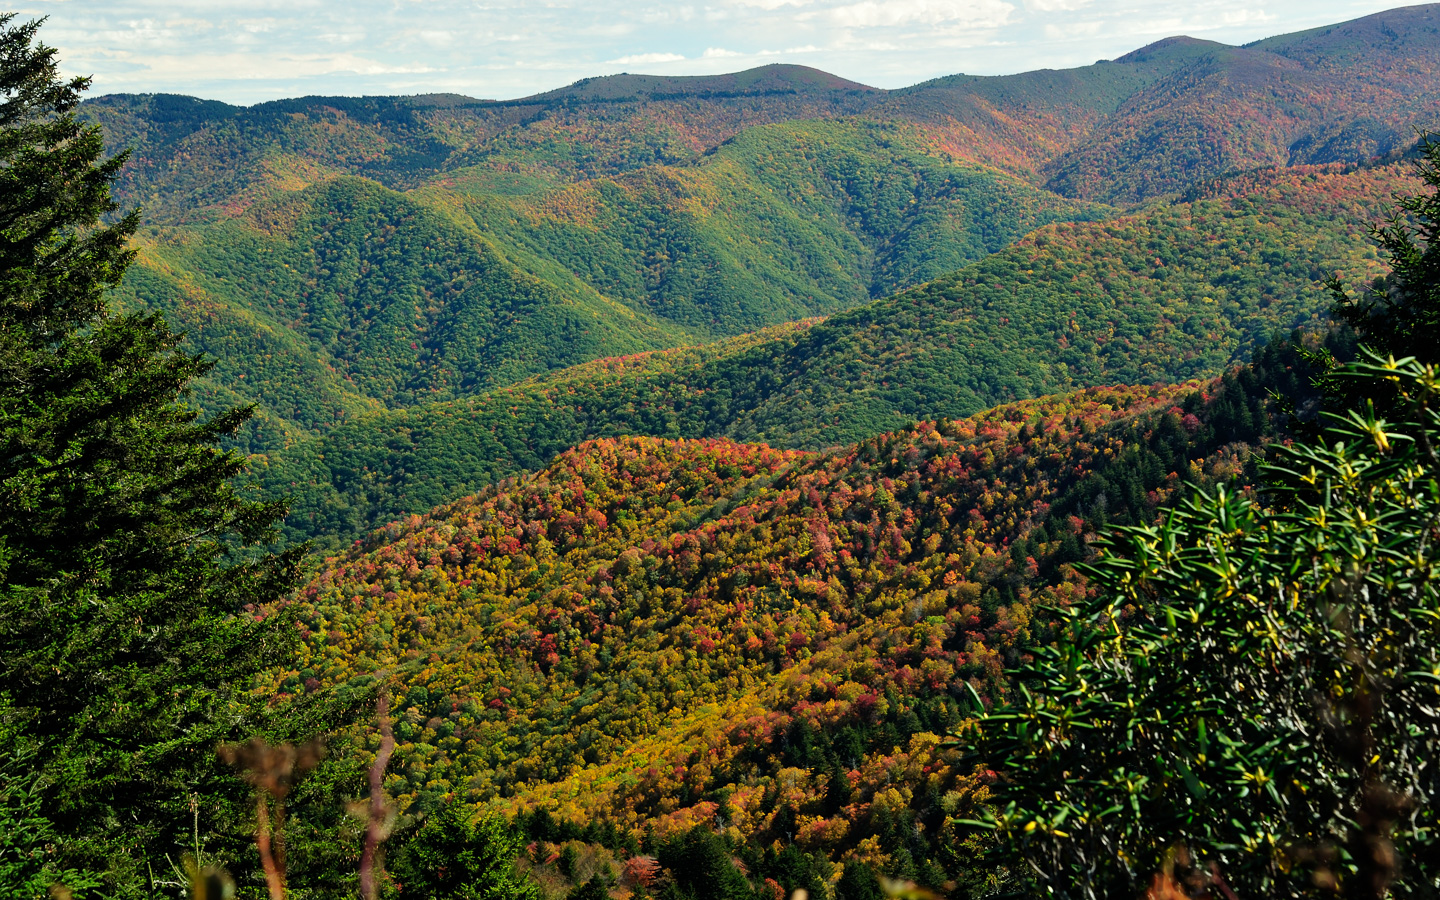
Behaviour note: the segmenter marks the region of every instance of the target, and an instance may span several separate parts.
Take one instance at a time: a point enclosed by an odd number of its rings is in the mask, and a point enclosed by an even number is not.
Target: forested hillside
[[[565,184],[502,179],[488,166],[461,170],[414,192],[428,202],[459,205],[482,233],[531,260],[533,269],[557,280],[576,278],[605,295],[708,336],[723,336],[848,307],[936,277],[978,260],[1047,222],[1107,218],[1114,211],[1102,205],[1069,201],[998,172],[938,154],[923,131],[910,126],[851,119],[755,127],[732,138],[693,165],[652,167],[621,175]]]
[[[510,102],[459,97],[303,98],[243,108],[170,95],[80,99],[33,23],[0,12],[0,572],[0,897],[327,900],[860,900],[989,897],[1428,897],[1440,890],[1440,712],[1440,527],[1440,141],[1407,130],[1440,123],[1440,7],[1427,5],[1234,48],[1178,36],[1082,69],[936,81],[888,92],[787,65],[699,79],[617,75]]]
[[[140,258],[118,294],[124,303],[160,310],[187,333],[192,345],[220,362],[201,384],[214,401],[258,401],[260,413],[250,447],[263,450],[327,428],[360,411],[401,407],[429,400],[453,398],[590,359],[666,347],[691,339],[686,331],[585,289],[563,291],[517,267],[493,244],[422,204],[367,180],[346,175],[253,207],[241,216],[198,227],[149,228],[139,236]]]
[[[273,451],[374,411],[460,398],[589,360],[699,343],[846,309],[948,275],[1050,222],[1088,222],[1116,215],[1112,206],[1186,192],[1202,181],[1239,170],[1334,161],[1360,162],[1404,150],[1415,126],[1440,118],[1440,47],[1433,6],[1402,9],[1239,49],[1177,37],[1089,67],[988,78],[958,75],[887,93],[802,67],[772,66],[726,76],[671,78],[631,75],[592,79],[535,97],[493,103],[448,94],[403,98],[301,98],[244,108],[170,95],[101,97],[82,106],[115,146],[135,150],[117,186],[121,201],[142,205],[148,226],[123,293],[129,303],[165,311],[197,349],[223,361],[196,394],[203,407],[253,401],[260,413],[238,440],[245,449]],[[1005,372],[993,386],[960,389],[978,403],[1065,388],[1067,380]],[[1110,367],[1108,377],[1163,377],[1217,371],[1211,365],[1164,372]],[[783,438],[785,430],[756,410],[756,421],[726,433]],[[814,398],[818,428],[834,417]]]
[[[743,846],[789,845],[827,860],[843,852],[901,876],[939,885],[961,870],[960,843],[944,819],[972,807],[984,789],[936,737],[970,713],[967,683],[987,702],[1007,692],[1001,666],[1049,635],[1044,605],[1065,601],[1084,586],[1071,569],[1106,523],[1148,520],[1182,482],[1235,476],[1270,428],[1264,392],[1285,369],[1276,364],[1217,383],[1144,388],[1103,388],[1000,407],[967,420],[930,422],[821,455],[716,440],[613,439],[583,444],[537,473],[385,529],[330,564],[299,598],[305,650],[273,686],[282,697],[339,685],[362,690],[376,670],[390,672],[403,703],[387,790],[419,810],[433,808],[445,795],[517,811],[541,806],[560,819],[659,839],[712,819]]]
[[[1188,46],[1191,62],[1129,96],[1103,124],[1046,166],[1047,186],[1066,195],[1123,203],[1177,191],[1198,179],[1266,165],[1293,165],[1358,160],[1383,155],[1411,144],[1415,127],[1430,127],[1440,116],[1440,95],[1436,94],[1440,11],[1432,5],[1398,9],[1323,29],[1268,39],[1242,48]],[[1147,48],[1117,59],[1121,64],[1157,51]]]
[[[149,204],[151,220],[171,222],[225,214],[228,206],[323,175],[359,174],[401,191],[435,175],[489,160],[525,160],[572,178],[614,173],[654,165],[690,161],[747,127],[784,121],[827,118],[861,111],[879,91],[800,66],[771,66],[733,75],[684,78],[624,76],[590,79],[535,97],[495,103],[451,94],[408,97],[307,97],[240,107],[176,95],[111,95],[86,102],[85,111],[105,128],[110,146],[136,146],[136,159],[119,184],[117,194],[129,202]]]
[[[912,129],[848,121],[754,128],[691,168],[658,167],[572,184],[469,167],[402,194],[363,178],[342,175],[271,197],[205,225],[151,226],[141,234],[141,256],[123,288],[127,301],[162,310],[222,365],[205,381],[211,404],[228,398],[261,404],[249,447],[262,450],[329,427],[361,411],[456,398],[589,360],[687,344],[846,308],[974,262],[1048,221],[1105,218],[1110,208],[1066,200],[998,172],[934,156]]]
[[[269,491],[290,494],[295,504],[286,528],[295,536],[355,535],[406,513],[421,512],[517,471],[542,467],[555,454],[588,438],[637,433],[663,437],[727,437],[793,448],[818,448],[852,442],[928,417],[969,415],[1000,403],[1092,385],[1169,382],[1212,376],[1241,361],[1272,332],[1313,323],[1329,302],[1320,281],[1339,271],[1364,279],[1379,267],[1364,225],[1379,218],[1389,194],[1412,184],[1406,164],[1352,170],[1281,169],[1212,185],[1213,196],[1110,221],[1052,226],[951,276],[817,323],[698,348],[601,361],[459,401],[370,416],[261,460],[256,470]]]

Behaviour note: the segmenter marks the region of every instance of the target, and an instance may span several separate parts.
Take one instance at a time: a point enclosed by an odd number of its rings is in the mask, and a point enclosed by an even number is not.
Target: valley
[[[972,265],[1045,224],[1113,219],[1132,203],[1166,203],[1212,178],[1250,170],[1361,162],[1405,151],[1416,128],[1440,115],[1440,74],[1433,69],[1434,27],[1428,7],[1417,7],[1237,48],[1177,37],[1083,69],[983,78],[956,76],[886,92],[799,67],[773,66],[729,76],[666,78],[630,75],[593,79],[531,98],[496,103],[449,95],[402,98],[302,98],[244,108],[170,95],[101,97],[82,106],[114,146],[134,153],[116,188],[120,202],[144,209],[141,256],[122,292],[130,304],[163,310],[221,367],[198,386],[202,405],[253,401],[259,410],[242,444],[254,452],[287,446],[369,413],[467,397],[586,361],[694,345],[864,305]]]
[[[0,40],[31,67],[0,116],[0,441],[0,745],[0,870],[56,897],[485,898],[499,900],[856,900],[1055,896],[1231,896],[1291,896],[1421,897],[1434,886],[1436,684],[1437,322],[1440,292],[1440,6],[1432,3],[1234,46],[1177,35],[1088,66],[985,77],[956,74],[888,91],[794,64],[709,76],[611,75],[508,101],[446,94],[285,99],[241,106],[170,93],[80,96],[26,31],[0,16]]]

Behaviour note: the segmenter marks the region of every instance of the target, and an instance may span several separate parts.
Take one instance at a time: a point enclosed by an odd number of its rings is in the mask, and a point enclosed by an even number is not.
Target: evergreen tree
[[[754,895],[749,884],[734,864],[731,850],[722,839],[703,826],[698,826],[683,834],[672,838],[659,848],[658,859],[662,866],[668,870],[673,879],[661,895],[676,900],[749,900]]]
[[[874,872],[867,863],[857,860],[850,860],[845,863],[837,888],[838,900],[883,900],[885,895]]]
[[[459,803],[444,804],[396,853],[390,871],[399,885],[401,898],[476,900],[538,900],[540,893],[536,885],[516,870],[514,864],[520,846],[514,829],[501,819],[488,816],[472,823]]]
[[[599,875],[595,875],[583,884],[575,887],[567,894],[566,900],[608,900],[609,892],[606,883]]]
[[[274,556],[256,550],[283,508],[244,499],[233,485],[246,461],[215,446],[250,415],[244,408],[203,420],[185,401],[187,385],[210,365],[178,349],[179,339],[158,316],[113,311],[104,293],[118,283],[133,255],[126,242],[139,220],[134,212],[106,222],[117,210],[109,192],[125,156],[103,159],[102,134],[74,114],[88,80],[59,78],[55,50],[36,41],[37,22],[22,24],[0,15],[0,732],[21,759],[12,765],[38,774],[44,809],[71,858],[94,867],[143,865],[161,849],[167,830],[188,826],[190,799],[223,783],[212,752],[217,742],[255,726],[242,701],[255,673],[285,654],[293,631],[279,616],[259,621],[250,611],[293,588],[302,549]]]
[[[1440,139],[1428,133],[1421,138],[1415,174],[1432,191],[1399,198],[1387,224],[1370,229],[1373,238],[1390,261],[1391,272],[1358,295],[1350,295],[1337,279],[1329,284],[1337,300],[1331,312],[1339,321],[1352,327],[1363,343],[1378,353],[1402,358],[1410,355],[1426,363],[1440,360],[1436,338],[1440,333]]]

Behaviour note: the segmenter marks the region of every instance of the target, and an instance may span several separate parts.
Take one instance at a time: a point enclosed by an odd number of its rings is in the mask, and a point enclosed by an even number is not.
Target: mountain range
[[[318,691],[365,692],[381,671],[394,681],[398,749],[384,785],[406,810],[428,811],[453,798],[521,816],[536,876],[572,886],[554,867],[560,843],[629,853],[706,822],[785,890],[835,879],[842,859],[936,888],[966,877],[974,842],[952,824],[986,802],[986,772],[968,769],[940,735],[1010,692],[1004,669],[1053,636],[1049,609],[1085,594],[1083,563],[1108,525],[1154,520],[1184,483],[1241,482],[1286,423],[1271,394],[1310,391],[1292,342],[1325,326],[1330,277],[1361,285],[1387,270],[1368,230],[1414,189],[1415,131],[1440,124],[1440,6],[1415,6],[1236,48],[1178,36],[1088,67],[986,78],[957,75],[887,92],[793,65],[704,78],[606,76],[517,101],[456,96],[305,98],[240,107],[175,95],[105,96],[82,105],[113,147],[132,148],[117,196],[145,216],[119,305],[161,311],[216,363],[192,395],[202,411],[252,403],[257,413],[234,443],[250,455],[251,490],[292,504],[281,534],[328,553],[291,606],[302,629],[299,656],[260,685],[278,704]],[[376,739],[357,727],[354,745],[368,755]]]
[[[521,100],[484,101],[447,94],[402,98],[306,98],[240,107],[173,95],[116,95],[88,101],[82,111],[103,126],[109,146],[133,148],[117,195],[145,212],[139,259],[121,292],[122,303],[162,310],[219,364],[196,388],[202,408],[254,402],[258,414],[238,445],[267,457],[299,454],[339,426],[384,428],[422,407],[471,400],[548,373],[569,384],[585,378],[577,364],[682,348],[680,356],[730,353],[714,343],[793,322],[857,310],[814,330],[789,356],[793,366],[850,323],[898,309],[903,292],[988,260],[1036,229],[1067,222],[1056,240],[1113,240],[1091,223],[1157,216],[1215,180],[1254,170],[1366,165],[1403,154],[1418,128],[1440,118],[1437,10],[1421,5],[1237,48],[1178,37],[1085,68],[995,77],[954,76],[887,92],[800,67],[775,66],[712,78],[612,75]],[[1062,376],[989,373],[990,386],[938,384],[889,409],[815,414],[869,423],[835,430],[816,418],[803,445],[876,433],[910,416],[968,413],[994,402],[1085,383],[1214,374],[1267,330],[1297,325],[1293,279],[1276,315],[1204,350],[1201,365],[1170,358],[1134,368],[1072,363]],[[1325,253],[1287,260],[1294,271],[1354,270],[1364,259]],[[709,431],[788,442],[787,428],[737,421],[707,425]],[[360,514],[349,528],[363,527],[445,497],[430,491],[423,499]],[[446,484],[468,488],[486,480],[473,474]],[[1360,216],[1378,216],[1384,187]],[[1137,245],[1123,252],[1129,267],[1147,251]],[[542,432],[525,443],[559,450]]]

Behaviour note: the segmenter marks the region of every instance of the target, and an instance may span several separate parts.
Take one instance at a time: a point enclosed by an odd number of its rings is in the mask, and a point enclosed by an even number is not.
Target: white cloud
[[[1106,23],[1099,21],[1090,21],[1088,22],[1076,22],[1060,24],[1046,24],[1044,33],[1047,40],[1063,41],[1097,36]]]
[[[1278,18],[1262,9],[1250,9],[1231,10],[1222,13],[1220,25],[1226,27],[1244,26],[1263,23],[1274,23]]]
[[[931,25],[946,23],[958,23],[978,27],[996,27],[1005,23],[1015,7],[1000,0],[863,0],[861,2],[832,9],[829,14],[835,22],[847,28],[892,27],[916,23]]]
[[[589,76],[659,67],[668,73],[700,74],[736,70],[771,62],[802,62],[860,82],[893,88],[952,73],[991,74],[1088,64],[1098,58],[1113,58],[1166,35],[1189,33],[1234,44],[1348,19],[1392,6],[1397,0],[1031,0],[17,0],[23,16],[50,15],[41,37],[59,48],[66,72],[95,75],[95,91],[169,91],[247,102],[294,94],[373,94],[443,90],[501,99],[544,91]]]
[[[1139,35],[1166,35],[1193,34],[1225,29],[1260,27],[1261,33],[1273,32],[1278,33],[1275,29],[1264,29],[1264,25],[1275,22],[1277,17],[1262,9],[1244,8],[1213,8],[1197,15],[1144,20],[1135,23],[1130,32]],[[1210,4],[1215,7],[1221,4]]]
[[[765,10],[776,10],[786,7],[802,7],[811,5],[816,0],[732,0],[735,4],[746,7],[757,8]]]
[[[243,53],[236,53],[208,56],[202,59],[184,56],[134,57],[129,54],[116,53],[114,57],[118,62],[143,63],[146,73],[181,85],[203,78],[220,78],[240,80],[251,80],[275,78],[305,78],[329,75],[374,75],[425,74],[436,70],[422,65],[392,65],[352,54],[312,54],[259,56]]]
[[[686,57],[680,54],[670,53],[642,53],[619,57],[608,62],[619,65],[634,65],[657,64],[683,61]]]

